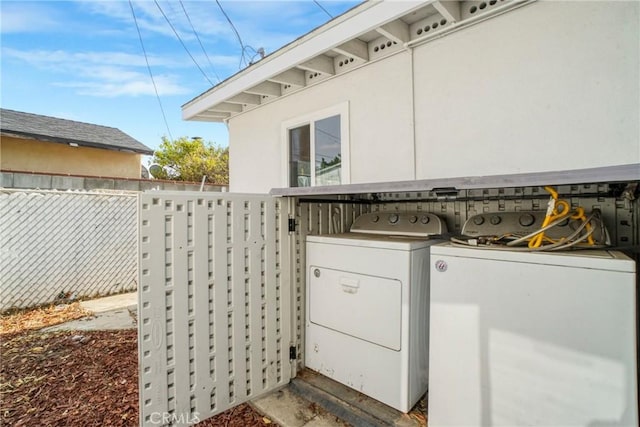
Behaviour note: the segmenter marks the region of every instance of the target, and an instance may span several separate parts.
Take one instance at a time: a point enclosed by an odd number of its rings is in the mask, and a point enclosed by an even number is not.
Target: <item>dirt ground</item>
[[[46,316],[24,313],[0,318],[0,425],[24,426],[138,426],[138,383],[137,330],[101,331],[72,331],[42,332],[36,329],[77,317],[77,310],[69,309],[69,319],[60,314],[53,322]],[[240,427],[267,426],[272,427],[276,425],[255,411],[248,405],[244,404],[197,424],[198,427],[219,426]],[[34,318],[42,318],[39,322],[28,322]],[[21,315],[26,316],[27,320],[14,318]],[[23,327],[15,326],[21,323]]]

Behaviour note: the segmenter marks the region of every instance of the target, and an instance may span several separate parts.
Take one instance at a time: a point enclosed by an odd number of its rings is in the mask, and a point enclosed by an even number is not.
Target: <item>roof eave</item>
[[[130,147],[121,147],[93,142],[64,138],[58,138],[49,136],[4,129],[0,130],[0,134],[21,139],[27,139],[68,145],[75,144],[80,147],[96,148],[109,150],[111,151],[130,152],[138,154],[151,155],[155,154],[153,150],[147,150]]]
[[[328,50],[341,45],[400,17],[433,2],[433,0],[410,1],[394,2],[389,1],[379,2],[366,2],[362,4],[271,54],[257,63],[237,73],[223,82],[193,99],[182,106],[182,116],[184,120],[202,120],[222,122],[231,115],[219,114],[206,119],[196,117],[211,108],[245,91],[322,54]]]
[[[184,120],[222,122],[290,94],[303,90],[321,82],[375,62],[400,52],[431,41],[530,3],[535,0],[510,0],[475,3],[464,0],[415,0],[411,1],[373,1],[365,2],[287,45],[253,65],[246,68],[182,106],[182,116]]]

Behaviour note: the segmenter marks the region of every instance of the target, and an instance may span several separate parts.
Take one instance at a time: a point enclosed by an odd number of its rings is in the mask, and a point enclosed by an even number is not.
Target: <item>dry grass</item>
[[[79,302],[68,304],[64,304],[47,306],[38,308],[19,311],[13,313],[0,315],[0,336],[9,335],[21,332],[25,332],[44,328],[91,315],[92,313],[82,308]]]

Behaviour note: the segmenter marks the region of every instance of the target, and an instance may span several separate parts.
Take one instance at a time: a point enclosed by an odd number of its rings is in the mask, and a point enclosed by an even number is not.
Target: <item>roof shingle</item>
[[[120,151],[129,151],[142,154],[153,155],[153,150],[116,128],[28,113],[5,109],[0,109],[0,133],[8,135],[57,143],[74,143],[80,146]]]

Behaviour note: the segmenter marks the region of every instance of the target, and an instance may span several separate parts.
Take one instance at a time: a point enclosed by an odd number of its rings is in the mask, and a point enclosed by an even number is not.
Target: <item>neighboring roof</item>
[[[0,133],[4,135],[49,142],[67,144],[75,144],[79,146],[152,155],[153,150],[116,128],[28,113],[4,109],[0,109]]]
[[[441,37],[448,33],[473,24],[527,3],[532,0],[439,0],[408,1],[367,1],[355,7],[237,73],[182,106],[183,120],[222,122],[237,114],[253,109],[280,97],[384,58],[418,44]]]

